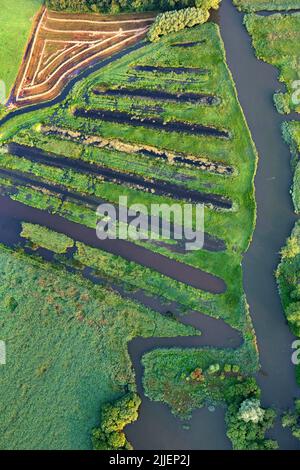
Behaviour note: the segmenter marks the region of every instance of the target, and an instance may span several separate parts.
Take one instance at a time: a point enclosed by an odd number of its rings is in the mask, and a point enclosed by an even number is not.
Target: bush
[[[41,247],[47,249],[56,253],[61,254],[66,253],[67,249],[74,246],[74,241],[70,238],[63,234],[55,232],[45,227],[40,226],[36,224],[25,223],[22,223],[22,228],[21,237],[25,238],[31,241],[36,248]]]
[[[263,415],[259,422],[248,421],[247,422],[240,418],[239,412],[235,405],[230,405],[226,416],[227,428],[228,428],[227,433],[232,442],[234,450],[270,450],[277,449],[278,445],[276,441],[266,439],[265,436],[266,431],[274,424],[276,414],[273,409],[263,410]]]
[[[242,420],[247,423],[249,422],[258,423],[262,421],[264,417],[265,412],[260,406],[260,401],[256,399],[246,399],[241,405],[239,410],[238,417]]]
[[[296,167],[294,176],[292,193],[293,203],[294,203],[295,211],[298,214],[300,214],[300,163],[298,163]]]
[[[282,426],[285,428],[290,428],[294,437],[300,440],[300,400],[298,399],[299,400],[295,400],[295,408],[293,411],[289,411],[283,415],[282,420]]]
[[[288,239],[285,247],[281,250],[282,257],[281,262],[278,267],[276,274],[280,294],[285,313],[291,329],[295,335],[300,336],[300,291],[299,287],[300,267],[300,222],[298,221],[294,228],[290,238]]]
[[[285,93],[277,92],[279,93],[275,93],[273,97],[275,106],[277,110],[280,114],[289,114],[291,111],[289,104],[289,99],[290,99],[288,94],[283,94]]]
[[[184,29],[188,27],[192,27],[198,24],[202,24],[206,22],[209,17],[209,13],[207,9],[203,9],[194,7],[180,10],[173,12],[171,11],[158,15],[155,22],[151,27],[148,33],[148,39],[152,42],[157,42],[162,36],[177,32]]]
[[[94,450],[124,450],[132,448],[130,443],[126,439],[126,437],[123,431],[125,426],[137,420],[138,416],[138,411],[141,401],[140,397],[135,393],[130,392],[113,403],[110,403],[104,406],[102,411],[100,428],[94,429],[92,433],[92,439]]]

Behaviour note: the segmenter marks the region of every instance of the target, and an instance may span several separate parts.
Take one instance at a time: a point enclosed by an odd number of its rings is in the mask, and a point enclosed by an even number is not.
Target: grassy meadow
[[[16,79],[30,33],[33,23],[34,17],[42,3],[42,0],[3,0],[1,3],[1,17],[0,40],[0,80],[4,81],[6,89],[6,98],[8,98],[11,89]]]
[[[299,49],[300,31],[300,13],[286,14],[275,14],[267,17],[251,14],[245,16],[245,25],[252,39],[254,49],[258,58],[273,65],[279,69],[279,81],[283,82],[286,87],[286,93],[279,92],[274,95],[274,101],[278,111],[283,114],[288,114],[293,111],[300,112],[299,97],[299,73],[300,53]]]
[[[99,415],[102,405],[119,397],[128,389],[135,390],[135,378],[127,351],[127,341],[136,336],[172,336],[192,334],[193,329],[166,318],[135,303],[124,299],[107,289],[92,284],[76,275],[68,273],[25,255],[0,248],[1,281],[0,294],[0,338],[7,343],[7,364],[0,367],[0,391],[2,397],[0,407],[2,429],[0,440],[0,449],[91,449],[91,431],[99,422]]]
[[[267,10],[272,11],[279,10],[277,11],[283,10],[288,11],[286,10],[299,9],[300,7],[300,0],[233,0],[233,2],[240,10],[249,12],[254,11],[260,11]]]

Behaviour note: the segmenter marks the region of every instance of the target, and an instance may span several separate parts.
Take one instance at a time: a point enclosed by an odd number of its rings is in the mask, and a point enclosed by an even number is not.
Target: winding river
[[[294,339],[285,320],[277,289],[274,273],[279,261],[279,252],[290,234],[296,220],[289,191],[291,183],[290,153],[281,136],[280,127],[283,121],[289,119],[278,114],[273,104],[272,98],[274,91],[279,88],[278,73],[275,68],[256,59],[250,38],[243,24],[243,14],[239,13],[230,0],[223,0],[219,14],[219,22],[227,56],[227,61],[237,87],[238,95],[259,154],[259,163],[255,181],[257,206],[257,223],[252,243],[243,260],[244,285],[257,338],[260,354],[261,370],[256,376],[262,391],[262,402],[264,406],[275,406],[279,412],[293,405],[293,398],[300,395],[295,378],[295,370],[291,360],[291,346]],[[225,435],[223,411],[219,410],[213,414],[206,409],[194,411],[188,432],[182,429],[182,425],[171,416],[166,406],[144,399],[139,420],[128,429],[127,434],[136,449],[154,448],[175,449],[185,448],[212,449],[228,449],[230,445]],[[300,449],[299,441],[293,438],[288,430],[283,430],[278,419],[269,437],[277,439],[281,449]],[[141,380],[142,370],[138,356],[147,349],[133,344],[130,349],[138,379],[139,392],[141,392]],[[216,338],[218,334],[218,328],[212,335]],[[178,345],[173,339],[173,346]],[[201,337],[205,342],[205,334]]]
[[[272,95],[278,87],[277,72],[274,68],[257,60],[252,49],[250,39],[242,23],[243,15],[236,10],[230,0],[223,0],[219,14],[219,22],[230,68],[237,87],[239,97],[260,156],[255,183],[258,213],[257,224],[252,243],[243,261],[244,284],[257,337],[260,352],[261,370],[256,376],[262,391],[262,402],[264,406],[274,406],[280,411],[292,406],[294,397],[300,395],[295,379],[294,368],[291,362],[291,347],[293,339],[284,318],[274,276],[274,272],[279,260],[278,254],[293,226],[296,219],[289,194],[291,175],[289,162],[290,154],[281,137],[280,126],[284,118],[277,113],[272,102]],[[141,359],[146,352],[159,347],[200,347],[209,345],[232,348],[240,346],[240,338],[237,332],[220,320],[216,320],[199,314],[195,326],[203,332],[202,336],[189,338],[135,338],[129,345],[129,351],[137,377],[137,388],[143,400],[138,421],[127,427],[126,432],[135,449],[230,449],[231,445],[226,436],[223,408],[219,408],[212,413],[206,408],[195,410],[187,428],[172,415],[168,407],[162,403],[151,402],[143,393],[142,380],[143,373]],[[270,435],[278,440],[281,449],[300,449],[300,443],[291,437],[290,431],[284,431],[278,421]],[[127,53],[123,52],[95,66],[72,80],[58,99],[49,104],[54,104],[65,98],[76,81]],[[2,120],[0,125],[9,120],[12,115],[21,115],[29,111],[49,106],[46,102],[41,106],[32,106],[28,109],[16,111]],[[164,308],[157,304],[152,306],[164,314]],[[57,218],[51,218],[53,224],[62,222]],[[73,225],[66,222],[66,226],[73,230]],[[184,323],[193,321],[187,316]],[[130,49],[135,49],[142,46],[138,45]],[[3,218],[2,225],[6,223]]]

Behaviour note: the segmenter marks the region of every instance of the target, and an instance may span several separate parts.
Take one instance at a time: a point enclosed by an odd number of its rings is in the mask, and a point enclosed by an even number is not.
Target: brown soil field
[[[20,107],[50,100],[58,96],[68,81],[82,70],[111,55],[125,48],[134,44],[146,36],[148,29],[154,20],[154,14],[140,14],[111,16],[94,14],[70,14],[53,12],[43,7],[39,13],[20,68],[18,76],[9,100],[10,107]]]

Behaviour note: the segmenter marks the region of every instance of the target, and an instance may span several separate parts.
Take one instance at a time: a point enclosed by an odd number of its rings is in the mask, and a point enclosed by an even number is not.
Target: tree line
[[[87,12],[110,13],[114,14],[122,12],[132,12],[155,11],[165,11],[196,6],[197,0],[46,0],[46,4],[48,8],[56,11],[83,12]]]

